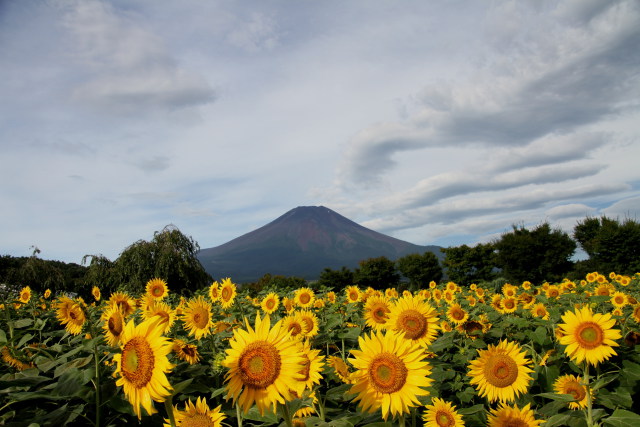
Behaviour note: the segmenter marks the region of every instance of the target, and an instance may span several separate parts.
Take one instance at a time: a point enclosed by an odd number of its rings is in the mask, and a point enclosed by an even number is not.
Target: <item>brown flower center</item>
[[[118,313],[111,315],[108,320],[108,328],[111,333],[116,337],[119,337],[122,332],[123,328],[123,325],[122,316]]]
[[[588,321],[582,323],[576,328],[575,335],[576,340],[581,347],[587,349],[592,349],[597,347],[601,345],[603,341],[604,337],[604,332],[600,326],[596,323]]]
[[[280,373],[281,365],[281,358],[275,346],[269,342],[263,341],[256,341],[247,345],[239,357],[238,365],[242,382],[246,385],[256,388],[263,389],[274,383]]]
[[[307,304],[309,303],[311,299],[310,295],[306,292],[304,292],[299,295],[299,300],[301,304]]]
[[[122,350],[121,361],[121,370],[122,374],[135,388],[140,389],[146,386],[151,379],[155,362],[153,352],[148,342],[143,337],[137,336],[127,342]]]
[[[451,427],[455,425],[455,420],[448,411],[447,411],[440,410],[436,412],[435,419],[438,426],[443,427]]]
[[[574,399],[578,402],[582,400],[586,397],[586,390],[582,385],[577,382],[572,380],[573,381],[568,381],[565,385],[564,389],[562,390],[564,394],[568,394],[572,395]]]
[[[211,427],[215,425],[214,423],[208,415],[199,413],[190,414],[183,418],[179,425],[182,427]]]
[[[405,384],[407,377],[408,371],[403,361],[396,355],[392,353],[384,352],[375,356],[370,365],[368,371],[369,380],[374,389],[381,393],[393,393],[399,391]]]
[[[408,309],[403,311],[398,317],[397,328],[405,333],[405,337],[409,339],[417,339],[422,337],[428,332],[428,323],[424,316],[416,310],[412,309]]]
[[[488,359],[484,367],[484,376],[487,382],[493,386],[501,388],[510,386],[515,382],[518,376],[518,367],[515,361],[510,357],[504,354],[495,354]]]

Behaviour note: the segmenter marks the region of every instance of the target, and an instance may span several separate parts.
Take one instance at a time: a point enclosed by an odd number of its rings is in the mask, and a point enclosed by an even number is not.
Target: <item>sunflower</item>
[[[267,294],[261,302],[260,305],[263,311],[267,314],[271,314],[277,310],[279,306],[280,301],[279,297],[276,293],[272,292]]]
[[[18,301],[24,304],[28,303],[31,298],[32,292],[29,286],[26,286],[21,289]]]
[[[561,291],[559,287],[555,285],[550,285],[545,291],[547,298],[557,298],[561,295]]]
[[[72,335],[79,335],[82,331],[83,326],[86,320],[86,315],[81,303],[73,300],[65,296],[61,297],[56,305],[56,315],[61,324],[65,325],[65,329]]]
[[[159,300],[156,300],[146,307],[146,310],[143,311],[143,319],[151,319],[153,318],[158,319],[158,327],[162,328],[162,333],[165,334],[171,329],[176,318],[176,314],[174,310],[166,303]]]
[[[491,328],[491,324],[477,320],[468,320],[463,323],[457,326],[456,330],[464,334],[467,338],[475,339],[481,336],[487,332]]]
[[[314,292],[309,288],[304,287],[297,289],[294,293],[294,301],[297,306],[301,308],[308,308],[312,306],[315,298]]]
[[[633,309],[632,316],[636,323],[640,323],[640,304],[638,304],[633,307]]]
[[[106,306],[101,317],[101,321],[104,322],[103,327],[105,337],[108,345],[115,346],[119,343],[124,327],[124,318],[120,310],[117,305]]]
[[[346,384],[352,384],[351,378],[351,374],[352,374],[349,370],[348,366],[342,358],[335,356],[328,356],[327,360],[327,364],[331,367],[336,375],[340,380]]]
[[[331,291],[326,294],[326,296],[327,300],[333,304],[336,302],[337,296],[334,291]]]
[[[488,416],[487,425],[489,427],[509,427],[513,426],[524,427],[537,427],[543,422],[540,420],[536,420],[534,411],[530,408],[530,404],[528,404],[522,408],[507,406],[501,403],[497,408],[491,410]]]
[[[464,323],[469,317],[467,312],[463,309],[461,305],[456,303],[451,305],[447,311],[447,316],[449,320],[453,322],[457,325]]]
[[[397,290],[394,288],[387,288],[385,291],[385,296],[390,299],[397,299],[399,295],[398,294]]]
[[[308,310],[302,310],[297,314],[299,314],[301,323],[303,326],[303,335],[307,338],[311,338],[317,335],[319,330],[319,321],[316,315],[312,312]]]
[[[575,312],[567,312],[561,316],[564,323],[559,325],[564,335],[559,340],[560,344],[566,345],[565,353],[578,364],[584,360],[589,364],[596,365],[612,356],[617,354],[611,346],[619,346],[614,340],[621,338],[620,330],[616,329],[612,329],[615,324],[615,320],[608,314],[593,313],[589,307],[584,307],[581,309],[576,309]]]
[[[319,384],[322,377],[321,372],[324,365],[324,357],[320,355],[320,350],[312,349],[308,341],[299,341],[298,345],[303,357],[304,361],[298,373],[302,376],[299,380],[303,382],[305,389],[312,390],[314,385],[315,384]]]
[[[595,295],[604,296],[610,296],[612,292],[612,291],[611,287],[609,283],[601,283],[595,288],[594,293]]]
[[[197,339],[210,335],[213,324],[211,312],[211,304],[205,300],[201,295],[196,298],[189,301],[183,311],[181,318],[184,323],[189,335],[193,336]]]
[[[618,291],[616,291],[612,296],[610,301],[613,306],[617,308],[621,308],[625,307],[628,303],[627,295],[625,293]]]
[[[587,407],[587,395],[588,389],[583,385],[578,377],[569,374],[558,377],[554,383],[554,391],[559,394],[567,394],[572,395],[575,401],[569,403],[569,407],[572,409],[581,409]]]
[[[196,345],[190,344],[182,340],[178,339],[173,339],[172,350],[179,359],[187,362],[191,365],[195,364],[200,360],[200,356]]]
[[[122,386],[125,394],[138,418],[141,419],[141,406],[150,415],[157,412],[153,406],[152,399],[158,402],[163,402],[171,393],[172,388],[167,379],[166,375],[173,367],[166,358],[171,349],[172,345],[169,339],[162,336],[161,328],[157,327],[157,320],[149,319],[135,326],[134,320],[129,321],[125,326],[120,339],[121,353],[115,354],[113,358],[116,365],[115,376],[119,376],[116,382],[116,386]]]
[[[541,318],[544,320],[548,320],[550,316],[548,311],[543,303],[537,303],[530,310],[533,316]]]
[[[226,358],[221,364],[229,369],[225,376],[227,396],[247,413],[255,402],[262,416],[267,408],[275,413],[277,402],[282,404],[291,399],[290,388],[301,394],[303,385],[300,372],[306,362],[295,340],[288,339],[289,332],[283,327],[283,322],[279,321],[271,327],[268,314],[262,319],[258,312],[253,329],[245,317],[246,329],[236,330],[229,342],[230,347],[226,351]]]
[[[362,294],[360,290],[357,286],[349,286],[345,288],[345,292],[346,298],[347,303],[356,303],[360,301],[362,297]]]
[[[44,298],[47,299],[51,296],[52,291],[48,288],[47,288],[44,293]]]
[[[420,405],[417,396],[425,396],[429,393],[422,387],[428,387],[432,381],[428,376],[431,372],[428,362],[423,360],[424,356],[424,349],[414,341],[403,339],[399,333],[377,331],[359,338],[359,349],[350,351],[354,357],[349,360],[356,370],[352,375],[353,384],[350,390],[350,394],[357,394],[353,402],[359,401],[362,411],[374,412],[381,408],[383,418],[386,422],[388,415],[399,416],[409,412],[409,408]]]
[[[517,343],[504,340],[497,345],[488,344],[488,350],[478,350],[479,356],[469,364],[470,385],[475,385],[481,397],[487,397],[491,403],[497,400],[501,402],[514,401],[519,394],[526,392],[532,377],[528,374],[533,371],[528,366],[530,361]]]
[[[423,416],[424,426],[427,427],[461,427],[465,425],[461,415],[456,412],[454,405],[439,398],[434,398],[431,403],[431,405],[426,405],[426,411]]]
[[[512,297],[506,297],[501,299],[500,304],[500,309],[499,311],[504,314],[507,313],[512,313],[516,311],[518,307],[518,302],[516,298]]]
[[[386,328],[386,324],[391,310],[389,301],[386,296],[373,296],[368,298],[364,306],[364,314],[366,325],[375,330],[381,330]]]
[[[95,300],[96,301],[100,301],[101,297],[101,292],[98,286],[93,286],[91,293]]]
[[[204,398],[198,397],[195,404],[190,400],[186,401],[184,411],[180,411],[176,405],[173,412],[176,427],[198,426],[201,427],[218,427],[222,426],[222,422],[226,417],[221,411],[221,405],[214,409],[209,408]],[[169,420],[165,419],[164,427],[171,427]]]
[[[160,278],[153,278],[146,283],[146,294],[157,300],[161,300],[165,298],[169,292],[166,281]]]
[[[282,319],[283,323],[282,327],[290,333],[290,337],[296,339],[300,340],[304,338],[306,332],[305,329],[306,326],[301,317],[299,312],[293,312]]]
[[[505,297],[515,297],[517,293],[517,286],[511,285],[513,284],[505,283],[502,288],[502,292]]]
[[[208,293],[209,297],[212,302],[216,302],[219,299],[220,295],[219,290],[220,284],[216,281],[215,281],[210,285]]]
[[[230,278],[224,278],[220,286],[220,291],[219,300],[222,308],[229,308],[234,302],[235,298],[237,294],[237,289],[236,285],[232,282]]]
[[[108,303],[110,305],[114,305],[118,306],[118,307],[125,318],[132,314],[136,308],[136,303],[134,299],[126,293],[122,292],[115,292],[111,294]]]
[[[392,306],[387,323],[387,329],[394,330],[404,334],[404,337],[425,347],[432,343],[435,339],[438,328],[438,319],[434,308],[427,303],[422,301],[419,297],[402,297]]]

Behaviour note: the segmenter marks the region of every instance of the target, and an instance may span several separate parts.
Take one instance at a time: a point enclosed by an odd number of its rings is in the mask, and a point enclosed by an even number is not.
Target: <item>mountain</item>
[[[256,281],[266,273],[275,275],[296,276],[311,280],[317,279],[324,268],[339,269],[344,266],[354,270],[361,260],[382,256],[395,260],[405,255],[415,253],[433,252],[441,259],[440,246],[420,246],[379,233],[362,226],[323,206],[301,206],[291,210],[268,224],[219,246],[201,250],[198,254],[198,258],[207,272],[217,279],[230,277],[237,283]]]

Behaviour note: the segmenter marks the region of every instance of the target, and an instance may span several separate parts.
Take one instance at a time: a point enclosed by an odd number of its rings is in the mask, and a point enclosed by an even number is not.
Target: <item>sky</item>
[[[36,246],[42,258],[81,263],[83,256],[100,254],[114,261],[126,247],[172,224],[205,248],[215,247],[262,226],[297,206],[326,206],[368,228],[420,245],[456,246],[490,242],[517,225],[532,228],[546,221],[570,234],[577,223],[589,216],[640,219],[640,2],[603,0],[525,1],[438,1],[329,0],[325,1],[223,0],[2,0],[0,10],[0,255],[29,256]]]

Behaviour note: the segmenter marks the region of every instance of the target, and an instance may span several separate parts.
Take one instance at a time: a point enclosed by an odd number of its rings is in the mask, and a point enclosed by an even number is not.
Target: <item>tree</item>
[[[317,283],[318,287],[325,287],[334,290],[340,290],[354,284],[354,272],[344,266],[339,270],[334,270],[330,268],[326,268],[321,272]]]
[[[394,287],[398,285],[400,280],[400,276],[396,269],[394,262],[383,256],[375,258],[370,258],[359,262],[359,266],[354,273],[354,283],[361,287],[366,287],[371,286],[372,288],[381,290],[390,287]]]
[[[400,258],[396,261],[396,265],[401,274],[409,280],[409,285],[412,290],[418,289],[422,286],[426,286],[431,281],[437,282],[441,280],[443,273],[438,259],[433,252],[427,251],[423,255],[417,254],[410,254]]]
[[[484,281],[490,281],[494,279],[496,275],[495,270],[495,259],[494,254],[495,248],[493,244],[490,243],[486,244],[478,244],[472,247],[466,245],[462,245],[457,247],[442,248],[441,251],[445,254],[445,258],[443,262],[449,280],[453,281],[461,285],[467,285],[473,283],[478,283]]]
[[[190,293],[210,284],[212,279],[204,269],[197,257],[197,253],[200,249],[197,242],[181,233],[178,228],[172,225],[168,225],[160,231],[154,232],[154,238],[150,241],[139,240],[125,249],[114,263],[112,282],[133,293],[144,293],[144,287],[149,280],[156,277],[166,280],[170,289],[176,292],[186,291]]]
[[[560,281],[571,269],[573,264],[570,259],[576,248],[576,244],[567,233],[558,228],[552,229],[549,223],[545,222],[530,231],[523,226],[518,227],[514,225],[512,232],[503,234],[499,240],[494,243],[496,250],[496,265],[502,269],[502,274],[506,279],[518,283],[526,280],[536,283],[544,281]]]
[[[630,275],[640,271],[640,223],[631,219],[626,219],[621,223],[616,220],[603,216],[599,218],[589,217],[574,226],[574,237],[581,247],[589,256],[587,264],[591,271],[598,271],[604,274],[611,272]]]

